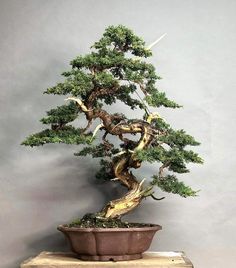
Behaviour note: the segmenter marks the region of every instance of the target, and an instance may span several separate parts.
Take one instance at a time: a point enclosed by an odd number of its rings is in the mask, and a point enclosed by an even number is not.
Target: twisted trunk
[[[142,162],[136,159],[134,153],[128,151],[121,156],[117,157],[118,160],[114,160],[113,165],[113,171],[116,178],[124,185],[128,188],[128,192],[122,197],[111,201],[103,208],[99,214],[103,217],[108,218],[116,218],[121,216],[129,212],[139,205],[144,197],[145,190],[142,186],[143,182],[144,181],[138,182],[136,178],[129,169],[132,168],[139,168]],[[113,115],[106,112],[105,110],[99,109],[94,110],[92,104],[92,100],[90,97],[88,103],[83,103],[79,100],[71,96],[70,100],[76,101],[81,108],[89,122],[99,117],[102,121],[107,133],[117,136],[121,138],[123,134],[131,133],[133,134],[138,133],[142,134],[136,146],[133,151],[138,150],[144,149],[150,144],[154,137],[155,133],[150,124],[150,123],[154,116],[151,114],[147,121],[140,120],[132,123],[123,123],[114,125],[113,120]]]
[[[122,197],[118,199],[110,201],[101,211],[103,216],[107,218],[115,218],[125,214],[132,210],[140,204],[144,196],[145,191],[142,186],[143,180],[139,183],[136,178],[128,168],[137,168],[141,166],[141,162],[134,158],[134,154],[127,153],[114,163],[113,168],[114,173],[116,178],[118,178],[123,184],[127,186],[128,192]],[[146,124],[146,122],[130,124],[125,126],[119,126],[119,131],[123,131],[125,134],[128,130],[132,131],[136,131],[141,133],[141,137],[135,150],[138,149],[142,149],[146,147],[151,142],[153,137],[152,132],[150,125]]]
[[[139,183],[131,172],[129,172],[127,166],[127,162],[129,161],[129,157],[125,156],[114,165],[114,171],[117,178],[124,184],[126,184],[129,190],[128,191],[123,197],[111,201],[102,209],[101,213],[103,217],[110,218],[115,218],[125,214],[132,210],[139,205],[143,197],[142,192],[143,191],[142,187],[142,183]]]

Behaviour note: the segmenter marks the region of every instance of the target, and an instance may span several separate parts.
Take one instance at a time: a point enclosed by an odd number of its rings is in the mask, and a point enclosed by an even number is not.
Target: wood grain
[[[193,268],[191,261],[187,258],[183,252],[147,252],[143,254],[143,259],[135,260],[131,261],[113,262],[98,262],[82,261],[76,258],[73,253],[49,252],[42,252],[37,257],[31,258],[27,260],[21,264],[21,268],[74,268],[87,267],[92,268],[115,267],[130,267],[141,268],[145,267],[166,268]]]

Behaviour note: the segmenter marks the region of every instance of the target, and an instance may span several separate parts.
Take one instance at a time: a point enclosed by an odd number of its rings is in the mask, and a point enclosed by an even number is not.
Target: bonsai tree
[[[166,94],[157,89],[156,83],[160,78],[157,74],[153,65],[144,60],[152,55],[151,50],[147,48],[144,41],[125,26],[120,25],[116,27],[112,25],[106,29],[101,39],[92,46],[92,52],[83,56],[79,56],[71,61],[72,70],[62,73],[66,80],[48,89],[43,93],[48,94],[66,95],[66,104],[52,109],[47,112],[47,116],[41,119],[41,122],[49,127],[38,133],[29,136],[22,144],[33,147],[53,143],[84,145],[76,155],[81,156],[90,155],[95,158],[100,158],[100,169],[95,176],[99,179],[116,181],[127,188],[127,193],[123,196],[108,203],[94,216],[104,219],[116,219],[136,208],[142,200],[148,197],[158,200],[154,195],[155,186],[166,192],[177,194],[183,197],[196,196],[196,192],[177,179],[175,174],[189,172],[186,166],[187,162],[200,163],[204,162],[196,153],[185,147],[200,145],[197,141],[183,130],[175,130],[156,112],[150,112],[150,106],[156,108],[163,106],[169,108],[181,108],[179,104],[167,98]],[[143,111],[143,118],[129,118],[123,113],[109,113],[103,106],[113,104],[118,100],[132,109],[139,109]],[[157,172],[153,176],[150,182],[144,184],[144,179],[135,177],[131,170],[140,168],[144,161],[151,163],[157,162]],[[84,114],[88,124],[82,128],[77,128],[70,124],[76,120],[80,114]],[[109,136],[115,136],[121,144],[117,146],[109,141]],[[96,128],[91,130],[92,122],[98,118],[102,121]],[[97,137],[98,130],[104,134],[99,142]],[[132,139],[127,134],[133,134]]]

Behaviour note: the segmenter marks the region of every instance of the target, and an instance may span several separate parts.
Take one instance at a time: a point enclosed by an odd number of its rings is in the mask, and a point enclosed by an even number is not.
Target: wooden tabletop
[[[193,268],[193,265],[183,252],[147,252],[143,254],[143,259],[127,261],[114,262],[110,261],[108,262],[98,262],[84,261],[77,259],[73,253],[51,252],[42,252],[37,257],[31,258],[27,260],[21,264],[21,268],[74,268],[87,267],[92,268],[115,267],[124,267],[129,268],[133,267],[138,268],[146,267],[165,268]]]

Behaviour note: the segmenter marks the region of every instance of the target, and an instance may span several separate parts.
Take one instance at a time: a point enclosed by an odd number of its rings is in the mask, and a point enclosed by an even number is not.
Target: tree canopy
[[[134,186],[129,182],[134,178],[129,169],[137,168],[145,161],[152,163],[157,162],[159,166],[148,187],[140,192],[144,197],[153,196],[153,187],[157,186],[164,191],[174,193],[184,197],[195,196],[197,192],[177,179],[175,173],[185,173],[189,172],[186,164],[190,162],[199,164],[204,162],[198,154],[189,149],[189,146],[196,146],[201,144],[183,130],[175,130],[162,118],[158,114],[150,112],[148,107],[159,108],[157,107],[178,108],[183,107],[167,97],[165,93],[158,89],[157,82],[161,77],[157,74],[154,66],[145,60],[153,54],[147,47],[143,39],[135,35],[132,31],[123,25],[108,27],[99,41],[95,42],[91,48],[91,52],[85,55],[80,55],[70,62],[71,70],[67,71],[62,74],[66,79],[58,84],[45,90],[45,94],[65,95],[69,101],[61,106],[54,108],[47,112],[46,116],[40,120],[47,128],[38,133],[30,135],[22,144],[33,147],[50,143],[59,143],[84,145],[76,155],[81,156],[90,155],[95,158],[100,158],[101,168],[95,176],[100,179],[110,180],[116,177],[130,189]],[[111,105],[118,100],[132,109],[142,109],[144,118],[128,118],[125,114],[117,113],[111,114],[102,108],[106,105]],[[80,114],[85,114],[88,124],[85,128],[76,128],[71,124],[80,117]],[[91,122],[97,118],[101,118],[102,124],[94,133],[90,130]],[[122,142],[119,148],[108,140],[109,135],[116,135]],[[124,136],[128,133],[135,135],[141,132],[141,138],[137,140],[131,140]],[[98,141],[95,134],[99,130],[104,132],[102,140]],[[117,170],[122,161],[123,169],[118,175]],[[137,91],[141,94],[136,95]]]

